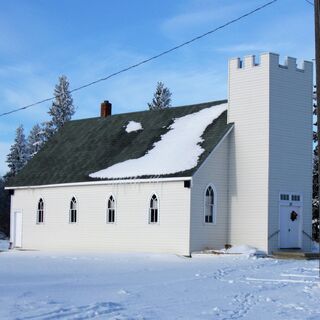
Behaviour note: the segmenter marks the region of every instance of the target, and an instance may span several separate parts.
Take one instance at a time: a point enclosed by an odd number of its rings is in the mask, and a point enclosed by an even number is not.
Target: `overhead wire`
[[[314,2],[313,4],[310,0],[305,0],[307,3],[313,6],[314,6]]]
[[[244,14],[221,25],[213,29],[195,37],[178,45],[153,56],[137,63],[124,68],[116,72],[110,74],[102,78],[93,81],[70,90],[70,93],[76,92],[88,87],[109,79],[123,73],[147,63],[188,45],[220,30],[245,18],[273,4],[279,0],[272,0]],[[56,98],[57,97],[53,96],[12,110],[0,114],[0,117],[4,116],[20,111],[24,110],[43,103],[48,102]]]

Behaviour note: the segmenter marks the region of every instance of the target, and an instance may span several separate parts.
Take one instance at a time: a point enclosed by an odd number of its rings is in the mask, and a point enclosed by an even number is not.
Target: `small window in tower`
[[[280,196],[280,200],[287,201],[289,201],[289,195],[287,194],[281,194]]]
[[[300,201],[300,195],[292,195],[291,198],[292,201]]]

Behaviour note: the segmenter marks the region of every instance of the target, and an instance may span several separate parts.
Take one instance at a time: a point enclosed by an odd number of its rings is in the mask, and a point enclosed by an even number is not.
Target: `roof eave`
[[[68,183],[54,184],[41,185],[19,186],[15,186],[5,187],[5,190],[9,190],[30,189],[44,188],[65,187],[80,186],[101,185],[124,184],[148,183],[150,183],[155,182],[153,183],[162,182],[170,182],[192,180],[192,177],[188,176],[186,177],[180,177],[158,178],[136,179],[130,179],[108,180],[91,181],[83,182]]]

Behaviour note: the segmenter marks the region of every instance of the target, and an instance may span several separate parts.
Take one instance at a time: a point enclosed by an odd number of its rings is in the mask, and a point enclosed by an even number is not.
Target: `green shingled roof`
[[[184,116],[218,104],[226,103],[226,100],[217,101],[187,106],[170,108],[159,111],[146,111],[114,115],[106,118],[94,118],[70,121],[56,134],[46,144],[42,149],[26,166],[20,173],[9,182],[6,186],[29,186],[91,181],[98,180],[89,177],[89,174],[106,168],[120,162],[141,157],[152,148],[154,143],[160,139],[161,135],[165,134],[175,118]],[[160,176],[167,177],[192,176],[197,169],[232,125],[227,123],[227,112],[224,112],[208,126],[202,136],[203,140],[201,147],[205,150],[200,157],[197,166],[189,170],[172,174]],[[143,130],[127,133],[124,129],[130,120],[142,123]],[[144,176],[138,178],[150,178],[150,176]]]

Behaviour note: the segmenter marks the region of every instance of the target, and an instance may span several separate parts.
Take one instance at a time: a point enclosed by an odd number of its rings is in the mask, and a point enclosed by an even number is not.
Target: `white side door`
[[[22,247],[22,212],[19,210],[15,210],[14,213],[14,247]]]
[[[302,219],[300,212],[301,212],[300,207],[298,206],[281,205],[280,208],[280,248],[301,248],[300,239],[300,234],[301,226],[300,226]]]

